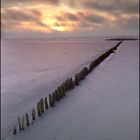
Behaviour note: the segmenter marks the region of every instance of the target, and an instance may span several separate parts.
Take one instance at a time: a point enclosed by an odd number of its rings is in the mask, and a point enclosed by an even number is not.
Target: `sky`
[[[139,0],[1,0],[1,23],[2,37],[31,37],[64,36],[98,36],[119,35],[139,35]]]

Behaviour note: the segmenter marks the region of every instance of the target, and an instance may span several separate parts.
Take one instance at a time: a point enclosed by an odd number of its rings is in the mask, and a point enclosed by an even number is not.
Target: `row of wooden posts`
[[[85,79],[86,76],[98,65],[106,58],[117,49],[117,48],[121,43],[120,41],[116,46],[110,49],[106,52],[104,53],[95,60],[94,61],[90,63],[89,67],[85,67],[79,72],[75,74],[74,78],[69,78],[64,82],[51,94],[50,93],[48,97],[42,97],[37,103],[36,107],[32,109],[31,114],[31,119],[30,117],[28,113],[27,113],[21,117],[18,117],[18,127],[15,126],[13,130],[13,133],[14,135],[18,133],[18,131],[21,131],[25,129],[33,123],[37,118],[37,117],[41,117],[43,113],[51,107],[54,107],[56,102],[58,102],[65,97],[67,92],[72,89],[79,84],[81,80]]]

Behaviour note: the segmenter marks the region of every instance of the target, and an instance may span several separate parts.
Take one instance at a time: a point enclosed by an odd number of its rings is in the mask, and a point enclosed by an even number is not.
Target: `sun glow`
[[[76,27],[77,25],[78,24],[70,21],[66,21],[68,20],[62,22],[58,21],[58,18],[57,20],[56,15],[54,15],[48,14],[47,16],[46,14],[42,20],[42,23],[49,27],[50,29],[62,32],[69,31],[67,32],[73,31]]]

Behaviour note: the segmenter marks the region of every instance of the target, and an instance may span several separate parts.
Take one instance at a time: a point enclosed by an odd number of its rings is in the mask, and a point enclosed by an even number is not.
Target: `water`
[[[32,107],[36,105],[36,103],[40,97],[45,96],[52,92],[57,86],[67,78],[74,75],[78,71],[84,66],[89,64],[92,59],[96,58],[100,54],[107,49],[114,46],[117,43],[112,41],[107,42],[102,38],[79,38],[75,39],[71,38],[64,39],[51,39],[47,40],[43,39],[12,39],[2,40],[1,55],[2,59],[1,64],[1,108],[2,117],[1,119],[2,125],[2,137],[6,136],[13,127],[13,126],[17,124],[17,117],[31,111]]]

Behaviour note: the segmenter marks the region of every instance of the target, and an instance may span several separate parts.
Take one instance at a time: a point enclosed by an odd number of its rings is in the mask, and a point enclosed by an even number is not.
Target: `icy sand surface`
[[[36,102],[41,98],[39,97],[45,96],[50,93],[63,81],[74,74],[86,65],[104,51],[114,46],[117,42],[108,42],[103,39],[94,40],[92,39],[87,39],[83,40],[58,40],[54,41],[36,40],[2,40],[2,66],[1,64],[2,70],[2,81],[1,98],[2,104],[1,102],[2,108],[1,107],[2,115],[2,135],[7,135],[7,133],[17,122],[17,117],[31,111],[32,107],[36,106]]]
[[[102,63],[90,74],[86,78],[80,85],[73,90],[69,92],[67,96],[63,100],[56,104],[56,106],[48,111],[37,121],[31,127],[20,133],[16,136],[12,136],[7,139],[10,140],[68,140],[138,140],[139,138],[138,131],[139,117],[139,56],[139,52],[138,41],[132,41],[128,42],[123,42],[115,54],[112,55]]]

